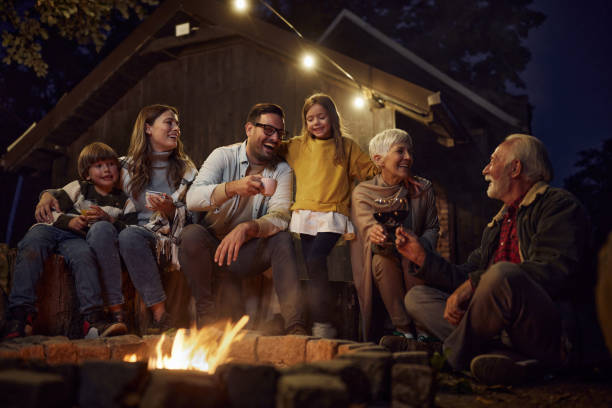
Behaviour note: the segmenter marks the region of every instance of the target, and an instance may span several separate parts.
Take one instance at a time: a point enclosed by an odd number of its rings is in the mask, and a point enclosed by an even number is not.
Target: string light
[[[365,99],[361,96],[356,96],[353,101],[353,106],[358,109],[362,109],[365,105]]]
[[[234,0],[233,5],[234,3],[234,8],[238,11],[242,12],[246,10],[248,6],[248,4],[246,0]]]
[[[302,60],[302,63],[304,67],[308,69],[312,69],[314,67],[315,63],[315,58],[310,54],[305,54]]]

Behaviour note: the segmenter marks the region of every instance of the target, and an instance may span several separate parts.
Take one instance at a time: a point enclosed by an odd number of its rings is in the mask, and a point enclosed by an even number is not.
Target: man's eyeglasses
[[[278,134],[279,138],[284,139],[287,135],[287,131],[283,129],[280,129],[270,125],[254,122],[253,123],[254,126],[263,128],[263,131],[266,136],[272,136],[275,132]]]

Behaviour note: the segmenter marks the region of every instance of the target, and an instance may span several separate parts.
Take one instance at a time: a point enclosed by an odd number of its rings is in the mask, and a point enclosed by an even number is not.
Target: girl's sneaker
[[[313,322],[312,334],[314,337],[327,338],[331,339],[336,338],[337,334],[337,330],[329,323]]]

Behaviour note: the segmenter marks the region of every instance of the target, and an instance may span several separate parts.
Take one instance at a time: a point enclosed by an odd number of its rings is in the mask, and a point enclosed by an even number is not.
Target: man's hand
[[[35,217],[38,222],[42,222],[51,223],[53,222],[52,210],[54,209],[58,212],[60,212],[60,208],[58,200],[51,194],[45,191],[41,196],[40,200],[36,206],[35,211]]]
[[[92,205],[87,211],[85,216],[89,224],[92,224],[98,221],[105,220],[112,223],[116,220],[98,206]]]
[[[230,197],[236,195],[243,197],[252,196],[264,192],[264,187],[261,181],[262,177],[261,175],[250,175],[240,179],[228,182],[225,187],[227,196]]]
[[[386,234],[383,226],[379,224],[374,224],[370,229],[368,233],[368,237],[370,241],[371,242],[375,244],[380,244],[384,243],[387,237],[387,234]]]
[[[238,225],[223,238],[215,253],[214,260],[219,266],[223,265],[225,259],[227,258],[227,265],[229,266],[233,262],[237,260],[238,254],[241,246],[251,238],[256,236],[259,228],[256,222],[252,221],[248,221]]]
[[[405,179],[404,182],[405,187],[415,195],[420,193],[423,187],[411,174],[410,176]]]
[[[406,230],[401,226],[396,229],[396,238],[395,242],[398,252],[403,256],[415,264],[420,267],[425,263],[425,251],[419,241],[417,236],[411,230]]]
[[[457,326],[461,320],[464,314],[468,304],[473,294],[472,286],[469,279],[458,287],[449,297],[446,302],[446,305],[444,313],[444,318],[453,325]]]
[[[72,217],[68,224],[69,228],[75,231],[81,231],[88,226],[88,221],[86,217],[87,216],[80,215],[82,216]]]
[[[172,197],[167,194],[163,193],[164,194],[154,194],[150,196],[148,200],[150,203],[150,205],[146,205],[146,207],[154,211],[158,211],[164,214],[168,220],[172,221],[174,218],[176,208],[173,202]]]

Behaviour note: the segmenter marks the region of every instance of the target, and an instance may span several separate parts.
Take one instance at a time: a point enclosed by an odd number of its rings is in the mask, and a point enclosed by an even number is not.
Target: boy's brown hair
[[[78,158],[77,166],[79,177],[83,180],[87,180],[89,175],[89,168],[96,162],[104,160],[115,160],[119,168],[118,155],[111,147],[104,143],[100,142],[94,142],[84,147],[81,151]]]

